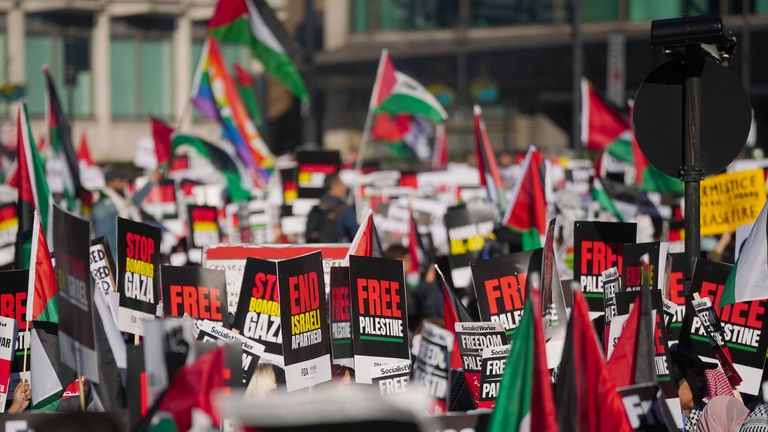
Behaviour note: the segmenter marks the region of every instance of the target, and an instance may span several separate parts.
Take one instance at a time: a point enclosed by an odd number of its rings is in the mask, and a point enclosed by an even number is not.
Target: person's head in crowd
[[[404,268],[404,274],[407,274],[411,272],[411,264],[409,252],[407,248],[399,244],[393,244],[388,247],[384,254],[385,258],[397,260],[402,260]]]
[[[325,177],[324,183],[324,187],[325,193],[329,195],[343,200],[347,198],[348,192],[348,188],[343,182],[338,174],[330,174]]]
[[[507,168],[513,166],[515,161],[513,155],[508,151],[504,150],[499,153],[498,159],[499,167],[502,168]]]
[[[671,361],[671,369],[672,375],[678,380],[678,392],[680,399],[681,407],[686,413],[695,407],[703,405],[705,399],[708,393],[707,381],[704,370],[717,368],[715,364],[703,362],[693,351],[686,347],[676,344],[670,347],[669,353]]]
[[[749,415],[749,411],[740,400],[729,396],[717,396],[711,400],[703,409],[696,430],[703,432],[738,431]]]
[[[123,194],[128,185],[129,173],[127,169],[119,166],[109,166],[105,168],[105,178],[106,186],[116,192]]]

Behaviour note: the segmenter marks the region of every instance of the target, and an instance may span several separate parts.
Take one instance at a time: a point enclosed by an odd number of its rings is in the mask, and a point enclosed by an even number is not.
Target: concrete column
[[[15,2],[13,6],[6,15],[7,23],[6,41],[7,45],[7,71],[8,81],[17,84],[26,82],[26,78],[25,61],[26,63],[25,48],[26,29],[25,22],[25,14],[21,7],[21,2]]]
[[[351,4],[350,0],[336,0],[332,2],[326,2],[323,15],[324,25],[324,50],[332,50],[341,47],[346,44],[349,37],[350,30]]]
[[[177,17],[176,28],[173,34],[173,59],[174,81],[174,110],[178,127],[183,128],[188,128],[191,124],[192,110],[189,104],[193,70],[192,63],[192,21],[187,8],[183,13]]]
[[[93,130],[85,131],[88,135],[90,148],[97,160],[109,159],[111,120],[111,54],[110,50],[111,30],[111,18],[106,8],[96,12],[91,37],[91,55],[93,107],[95,124]]]

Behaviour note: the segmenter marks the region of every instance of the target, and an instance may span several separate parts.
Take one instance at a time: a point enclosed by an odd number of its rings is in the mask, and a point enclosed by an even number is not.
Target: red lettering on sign
[[[582,274],[588,274],[597,275],[608,268],[617,267],[621,272],[622,264],[622,259],[623,243],[608,243],[597,241],[583,241],[581,244],[581,253],[580,268]]]
[[[185,285],[178,285],[172,284],[170,287],[170,294],[171,316],[180,317],[185,313],[195,319],[207,319],[222,322],[223,318],[221,309],[222,299],[221,300],[222,290],[216,288],[200,287]]]
[[[288,281],[289,285],[290,306],[291,314],[296,315],[307,311],[314,310],[319,308],[319,291],[318,278],[316,273],[312,272],[296,276],[291,276]]]
[[[350,317],[349,308],[350,308],[349,287],[337,287],[332,290],[332,298],[333,306],[332,315],[334,321],[349,321]]]
[[[126,244],[127,242],[126,253],[127,257],[140,260],[146,262],[150,262],[155,249],[155,243],[153,239],[134,233],[126,233]]]
[[[504,312],[522,309],[524,304],[527,273],[518,273],[520,274],[506,276],[496,279],[486,280],[484,284],[489,305],[489,310],[492,315],[499,313],[499,300],[503,301]]]
[[[25,322],[27,292],[21,292],[19,293],[12,293],[0,294],[0,315],[4,317],[13,318],[18,322],[20,326]]]
[[[254,285],[252,289],[252,297],[275,301],[279,301],[279,290],[276,289],[276,275],[259,272],[254,276]]]
[[[685,304],[685,288],[683,282],[683,272],[672,272],[669,279],[670,293],[670,300],[676,304],[681,305]]]
[[[401,297],[398,292],[401,284],[397,281],[380,280],[370,279],[358,278],[356,282],[358,298],[358,307],[360,315],[372,315],[398,318],[402,318]]]

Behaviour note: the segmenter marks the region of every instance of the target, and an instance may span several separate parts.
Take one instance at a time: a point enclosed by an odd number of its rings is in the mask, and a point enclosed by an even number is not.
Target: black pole
[[[583,74],[583,43],[581,26],[582,0],[572,0],[572,38],[573,42],[572,53],[573,58],[572,71],[572,141],[573,149],[578,152],[582,148],[581,135],[581,81]]]
[[[742,14],[743,20],[742,37],[740,42],[741,48],[741,75],[742,83],[747,93],[751,98],[750,87],[751,78],[750,74],[751,60],[751,51],[750,40],[751,36],[750,13],[750,0],[742,0]]]
[[[684,90],[684,128],[683,132],[684,164],[681,168],[680,177],[685,183],[684,187],[685,201],[685,253],[687,265],[686,278],[690,280],[695,262],[700,255],[700,185],[704,172],[700,164],[700,130],[702,85],[701,74],[704,64],[704,56],[699,45],[688,45],[686,49],[684,64],[685,73]]]
[[[305,49],[306,57],[305,72],[304,76],[309,98],[307,102],[302,103],[301,115],[303,119],[304,139],[304,146],[308,148],[319,148],[319,141],[315,115],[315,106],[316,102],[315,97],[314,55],[316,41],[315,34],[317,27],[317,16],[314,9],[314,2],[311,0],[305,0],[304,4],[305,24]]]

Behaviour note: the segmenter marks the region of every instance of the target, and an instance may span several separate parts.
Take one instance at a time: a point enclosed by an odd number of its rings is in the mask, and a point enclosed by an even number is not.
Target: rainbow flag
[[[264,142],[248,112],[232,79],[227,70],[216,41],[209,36],[205,42],[201,56],[193,82],[192,96],[194,105],[201,114],[208,118],[218,120],[222,126],[225,137],[234,144],[237,154],[246,166],[258,174],[274,167],[274,161],[272,155]]]

